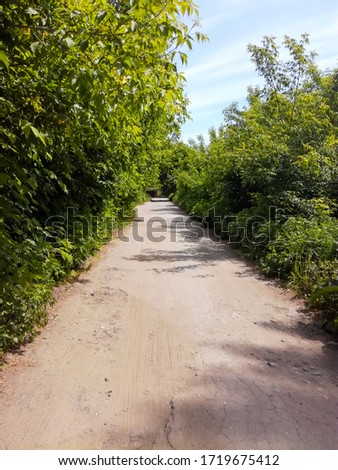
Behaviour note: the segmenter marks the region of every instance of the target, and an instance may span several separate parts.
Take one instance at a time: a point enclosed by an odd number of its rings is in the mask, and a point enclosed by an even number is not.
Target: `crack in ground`
[[[174,413],[175,407],[173,397],[170,401],[170,410],[171,408],[170,414],[166,422],[164,427],[164,431],[167,441],[168,444],[171,450],[176,450],[172,443],[170,439],[170,435],[172,431],[172,424],[174,421]]]

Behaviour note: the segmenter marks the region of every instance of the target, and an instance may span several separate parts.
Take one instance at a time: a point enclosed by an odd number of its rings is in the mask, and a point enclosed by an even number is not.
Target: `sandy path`
[[[33,344],[27,346],[22,355],[9,356],[9,366],[1,372],[0,417],[0,449],[310,449],[338,449],[338,377],[337,344],[326,334],[298,325],[300,304],[291,299],[290,295],[257,275],[225,246],[204,237],[196,239],[183,223],[172,223],[172,218],[183,217],[181,211],[168,201],[148,202],[139,209],[139,218],[161,217],[167,220],[152,224],[166,232],[164,241],[156,242],[147,237],[147,224],[138,220],[128,230],[129,242],[117,240],[104,249],[99,260],[61,298],[52,310],[50,323]],[[142,243],[131,238],[132,229],[145,238]]]

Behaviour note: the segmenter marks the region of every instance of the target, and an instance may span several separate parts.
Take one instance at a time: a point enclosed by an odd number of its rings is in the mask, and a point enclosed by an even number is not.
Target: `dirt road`
[[[338,347],[330,336],[299,324],[301,304],[271,282],[262,279],[224,245],[208,239],[184,223],[182,212],[169,201],[148,202],[139,208],[138,218],[126,232],[129,241],[116,240],[106,247],[92,268],[65,292],[52,309],[48,326],[33,343],[25,347],[22,354],[8,357],[9,365],[1,372],[0,417],[0,449],[338,449]]]

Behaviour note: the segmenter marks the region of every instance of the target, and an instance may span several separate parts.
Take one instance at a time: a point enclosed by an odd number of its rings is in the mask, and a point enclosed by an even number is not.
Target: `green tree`
[[[224,111],[224,123],[219,130],[210,132],[210,142],[207,146],[194,143],[190,145],[196,153],[187,167],[185,163],[176,171],[177,201],[191,212],[203,216],[210,214],[214,208],[216,217],[223,218],[223,234],[243,250],[246,255],[259,261],[265,272],[285,279],[293,287],[306,294],[337,278],[338,272],[337,245],[338,234],[337,209],[337,170],[338,166],[337,137],[337,71],[326,75],[320,72],[315,62],[315,53],[307,53],[308,37],[304,34],[299,41],[285,36],[282,45],[288,57],[282,61],[279,47],[273,37],[264,37],[261,46],[249,45],[248,50],[258,72],[264,79],[264,86],[248,88],[247,106],[241,110],[235,102]]]
[[[1,9],[0,63],[1,115],[0,197],[1,216],[0,223],[1,261],[0,300],[1,304],[0,349],[25,340],[34,332],[35,324],[45,320],[44,307],[54,281],[63,276],[87,257],[104,237],[103,228],[97,227],[94,233],[77,226],[75,236],[65,223],[57,229],[47,226],[51,216],[65,217],[69,206],[88,219],[108,216],[117,218],[135,203],[154,174],[156,166],[153,162],[152,144],[176,130],[186,115],[186,100],[183,93],[184,77],[177,69],[176,60],[186,61],[185,50],[191,48],[194,39],[203,39],[202,35],[181,21],[184,15],[197,19],[197,8],[191,0],[169,0],[164,3],[157,0],[132,0],[128,2],[101,0],[93,2],[89,0],[4,0]],[[68,231],[72,237],[64,238]],[[71,228],[74,220],[68,219]]]

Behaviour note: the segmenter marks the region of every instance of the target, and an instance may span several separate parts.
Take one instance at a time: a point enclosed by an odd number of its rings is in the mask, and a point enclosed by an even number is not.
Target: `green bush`
[[[291,217],[287,221],[281,228],[276,238],[268,247],[267,252],[262,260],[262,264],[264,271],[270,274],[276,274],[280,277],[289,279],[290,286],[306,294],[310,293],[326,280],[335,276],[338,269],[337,251],[338,229],[338,221],[334,219],[319,220],[315,217],[308,219],[301,217]]]
[[[219,232],[248,257],[258,262],[265,273],[282,279],[295,290],[308,296],[327,282],[338,277],[338,212],[337,176],[338,160],[337,84],[338,70],[323,75],[314,62],[315,54],[307,52],[308,36],[302,35],[299,41],[284,36],[283,45],[289,55],[286,60],[281,60],[278,46],[273,37],[264,37],[261,46],[249,45],[248,50],[259,74],[264,78],[264,87],[250,87],[248,91],[247,106],[242,109],[235,103],[224,110],[224,122],[218,131],[213,130],[209,132],[210,143],[206,146],[201,138],[186,145],[185,158],[181,158],[175,172],[176,201],[190,213],[203,217],[211,224],[223,219],[223,230]],[[332,309],[326,301],[321,304],[331,319]]]

